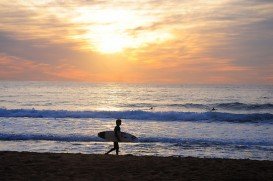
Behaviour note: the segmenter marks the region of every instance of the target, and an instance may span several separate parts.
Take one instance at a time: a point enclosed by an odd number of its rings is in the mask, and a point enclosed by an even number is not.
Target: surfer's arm
[[[115,131],[115,137],[116,137],[119,142],[120,140],[120,136],[119,138],[120,132],[121,131]]]

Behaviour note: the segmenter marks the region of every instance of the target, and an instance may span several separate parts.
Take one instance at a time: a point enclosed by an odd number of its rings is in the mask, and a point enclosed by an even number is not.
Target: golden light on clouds
[[[137,13],[139,12],[135,10],[115,9],[99,9],[95,9],[82,7],[76,9],[78,16],[71,21],[78,24],[86,24],[86,33],[76,37],[78,39],[85,40],[89,43],[83,48],[90,48],[90,49],[104,53],[113,53],[120,52],[127,48],[139,48],[144,45],[148,43],[158,42],[162,42],[172,38],[172,34],[167,31],[157,30],[140,32],[136,34],[132,34],[131,31],[136,28],[149,25],[155,21],[155,17],[146,17]]]
[[[166,1],[142,0],[132,2],[123,0],[111,1],[97,0],[93,1],[77,0],[0,0],[0,53],[6,57],[16,57],[24,62],[34,62],[31,67],[34,73],[34,68],[46,64],[43,72],[50,71],[57,71],[53,67],[57,65],[63,68],[62,75],[57,78],[68,80],[71,74],[71,80],[103,82],[113,81],[122,82],[151,82],[174,83],[217,83],[258,82],[271,83],[273,75],[269,69],[273,68],[272,57],[269,48],[273,46],[273,34],[272,30],[273,18],[273,2],[267,1],[229,0],[205,0],[183,1],[174,0]],[[16,65],[12,61],[3,63],[7,69]],[[2,77],[16,77],[16,74],[9,73],[5,71]],[[48,74],[43,73],[46,81]],[[22,63],[24,67],[31,64]],[[19,67],[21,61],[16,61]]]

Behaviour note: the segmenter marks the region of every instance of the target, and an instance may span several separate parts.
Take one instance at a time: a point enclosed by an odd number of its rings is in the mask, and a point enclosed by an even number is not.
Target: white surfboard
[[[100,132],[98,133],[98,137],[105,139],[106,141],[117,142],[133,142],[137,141],[137,137],[131,134],[123,132],[120,133],[120,141],[118,141],[115,135],[114,131],[103,131],[105,132]]]

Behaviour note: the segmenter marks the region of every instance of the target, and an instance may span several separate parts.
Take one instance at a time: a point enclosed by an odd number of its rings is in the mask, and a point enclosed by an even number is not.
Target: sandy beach
[[[242,160],[222,159],[215,159],[184,157],[163,157],[122,155],[124,156],[104,155],[70,154],[60,153],[42,153],[20,152],[0,152],[0,176],[1,180],[244,180],[273,180],[273,161],[267,161]]]

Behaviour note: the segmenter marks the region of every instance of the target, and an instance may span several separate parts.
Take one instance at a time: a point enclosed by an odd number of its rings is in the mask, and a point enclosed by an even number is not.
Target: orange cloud
[[[17,57],[5,55],[6,54],[0,54],[0,76],[2,80],[8,79],[23,80],[67,80],[84,81],[88,80],[93,77],[89,74],[77,68],[70,65],[65,64],[61,64],[53,65],[42,63],[37,63],[29,60],[25,60]]]
[[[273,46],[272,32],[273,16],[273,4],[268,1],[249,1],[245,0],[233,1],[208,1],[204,0],[194,1],[147,1],[143,0],[132,3],[124,1],[64,1],[60,2],[51,0],[43,1],[15,1],[1,0],[0,5],[0,51],[2,52],[0,62],[0,79],[46,80],[64,80],[102,82],[144,82],[177,83],[237,83],[241,82],[252,83],[272,83],[272,72],[268,67],[272,68],[272,52],[269,47]],[[22,45],[15,50],[12,45],[5,49],[5,43],[9,43],[9,39],[1,40],[1,32],[12,39],[12,43],[29,42],[33,44],[27,48]],[[64,47],[60,52],[51,47]],[[71,57],[68,51],[75,52]],[[39,48],[39,53],[34,51]],[[42,59],[32,57],[42,57]]]

